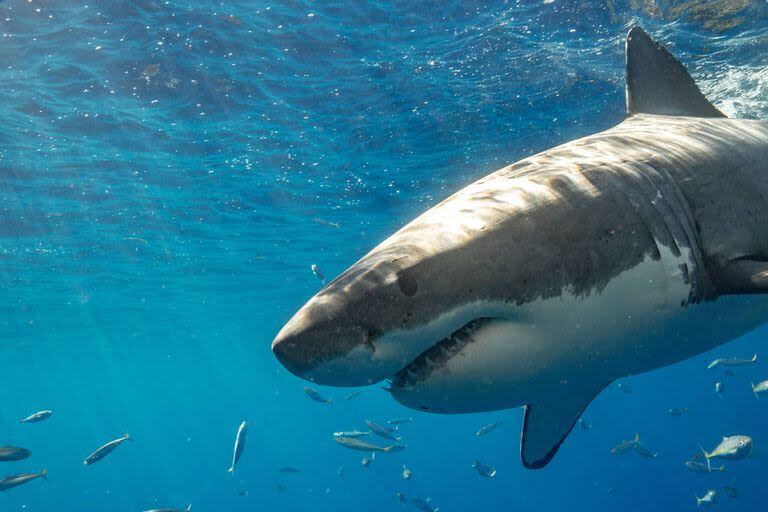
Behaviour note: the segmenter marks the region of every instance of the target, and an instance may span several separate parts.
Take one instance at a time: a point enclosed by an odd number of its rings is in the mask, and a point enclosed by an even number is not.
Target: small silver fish
[[[236,466],[245,448],[246,443],[247,431],[247,426],[244,420],[239,427],[236,437],[234,448],[232,464],[228,471],[230,473],[234,474]]]
[[[768,391],[768,380],[767,380],[759,382],[756,386],[754,383],[751,384],[752,390],[756,398],[760,398],[759,394],[762,394]]]
[[[710,369],[714,368],[718,366],[741,366],[758,362],[757,361],[758,355],[756,352],[751,359],[727,358],[719,358],[714,360],[708,364],[707,368]]]
[[[398,491],[398,492],[395,493],[395,498],[401,503],[406,503],[408,500],[407,496],[403,493]]]
[[[702,505],[709,506],[714,505],[718,500],[718,495],[715,489],[710,489],[702,498],[696,497],[697,503],[697,507]]]
[[[306,395],[311,399],[316,402],[325,404],[332,405],[333,399],[328,399],[324,398],[321,394],[312,388],[308,387],[304,387],[303,389]]]
[[[611,453],[614,455],[618,455],[626,453],[633,449],[636,444],[640,442],[640,437],[638,432],[634,439],[627,441],[623,441],[611,449]]]
[[[46,470],[44,469],[38,474],[18,474],[9,476],[0,480],[0,492],[3,492],[12,488],[22,485],[38,478],[41,478],[47,481]]]
[[[669,409],[669,414],[672,416],[680,416],[688,413],[689,409],[687,407],[683,408],[673,408]]]
[[[339,437],[358,438],[371,435],[371,431],[364,431],[354,430],[352,431],[342,431],[333,433],[333,437]]]
[[[311,270],[315,277],[320,280],[323,285],[327,284],[326,283],[326,279],[324,275],[316,263],[311,265]]]
[[[340,466],[337,471],[338,478],[339,477],[343,477],[344,471],[344,467],[342,466]]]
[[[495,422],[490,424],[489,424],[482,427],[477,431],[475,435],[479,437],[483,436],[491,432],[497,428],[503,423],[501,422]]]
[[[631,394],[633,393],[633,389],[628,384],[624,383],[619,383],[617,386],[620,390],[626,394]]]
[[[410,501],[412,505],[423,512],[438,512],[439,508],[434,507],[431,503],[431,498],[422,499],[418,498],[412,498]]]
[[[589,430],[592,428],[592,424],[582,418],[579,418],[578,422],[582,429],[585,430]]]
[[[739,460],[744,458],[750,454],[752,447],[752,437],[744,435],[737,435],[735,436],[723,437],[719,445],[709,453],[702,449],[703,454],[707,460],[715,458],[723,458],[735,460]]]
[[[371,457],[364,457],[361,462],[363,467],[366,468],[370,466],[375,460],[375,452],[372,452],[370,456]]]
[[[360,451],[366,451],[370,452],[379,451],[387,453],[393,451],[393,446],[387,446],[383,447],[354,438],[342,437],[335,437],[334,440],[339,444],[347,448]]]
[[[161,508],[159,509],[153,509],[145,511],[146,512],[181,512],[180,509],[165,508]],[[184,512],[191,512],[192,508],[191,503],[185,510],[184,508]]]
[[[387,423],[391,425],[398,425],[410,423],[413,421],[413,418],[393,418],[395,419],[388,420]]]
[[[639,441],[634,444],[634,448],[635,452],[644,457],[654,459],[658,457],[658,452],[654,452],[646,447]]]
[[[370,428],[373,433],[383,438],[391,440],[398,442],[401,440],[401,437],[395,435],[394,433],[397,429],[382,426],[375,423],[369,420],[365,420],[366,425]]]
[[[410,469],[409,469],[404,465],[403,464],[402,477],[403,479],[407,480],[411,479],[412,475],[412,473]]]
[[[752,445],[752,438],[744,435],[735,435],[737,436],[724,437],[718,446],[709,453],[700,447],[708,465],[711,469],[711,459],[720,458],[732,460],[740,460],[745,458],[751,453]]]
[[[722,396],[724,392],[724,385],[721,381],[717,381],[715,384],[715,393],[722,397]]]
[[[49,410],[45,410],[43,411],[37,412],[23,419],[18,420],[22,423],[34,423],[43,421],[51,416],[53,412]]]
[[[297,468],[289,466],[285,466],[287,467],[282,467],[277,470],[281,473],[285,473],[290,474],[301,473],[301,470]]]
[[[477,460],[471,465],[477,472],[480,475],[487,478],[491,478],[495,477],[497,472],[495,468],[484,464]]]
[[[24,448],[9,446],[0,446],[0,462],[17,461],[25,459],[31,456],[32,452],[29,450]]]
[[[333,222],[320,218],[314,218],[313,221],[318,224],[331,227],[338,229],[342,228],[341,227],[340,223]]]
[[[125,441],[129,440],[130,438],[129,434],[125,434],[125,436],[112,441],[98,448],[85,459],[84,465],[90,465],[95,463],[101,460],[109,454]]]
[[[345,400],[351,400],[357,397],[362,394],[365,390],[356,390],[345,396]]]
[[[723,486],[722,488],[725,493],[729,496],[734,498],[739,497],[740,493],[739,489],[734,487],[728,486]]]
[[[725,465],[721,465],[720,467],[713,467],[704,463],[693,460],[689,461],[686,461],[685,464],[689,469],[697,473],[706,473],[706,474],[714,472],[725,472],[726,470]]]
[[[694,472],[706,474],[714,472],[725,472],[725,468],[724,464],[719,467],[711,467],[704,463],[695,460],[685,461],[686,468],[687,467]]]

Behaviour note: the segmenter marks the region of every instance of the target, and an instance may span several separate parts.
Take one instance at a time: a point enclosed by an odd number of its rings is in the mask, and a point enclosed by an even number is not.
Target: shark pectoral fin
[[[705,117],[726,117],[709,102],[701,92],[692,78],[681,63],[662,46],[653,40],[640,27],[633,27],[628,34],[626,42],[626,78],[627,114],[648,114]]]
[[[768,261],[754,259],[742,258],[729,263],[717,273],[713,276],[715,281],[716,286],[719,292],[725,294],[751,294],[768,293]]]
[[[521,459],[525,467],[531,469],[541,469],[549,463],[588,405],[593,399],[605,386],[585,392],[581,392],[565,389],[563,393],[552,397],[548,400],[540,401],[526,406],[523,427],[521,443]]]

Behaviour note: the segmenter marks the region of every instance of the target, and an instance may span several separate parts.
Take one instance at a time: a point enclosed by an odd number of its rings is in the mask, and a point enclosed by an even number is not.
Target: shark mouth
[[[474,335],[484,325],[492,319],[488,318],[478,318],[469,322],[422,353],[415,359],[391,378],[391,387],[395,389],[410,390],[419,383],[428,379],[433,372],[443,367],[452,359],[461,353],[466,347],[475,342]]]

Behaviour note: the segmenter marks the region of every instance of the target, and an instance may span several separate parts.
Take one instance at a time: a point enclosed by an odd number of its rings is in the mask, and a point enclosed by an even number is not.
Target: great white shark
[[[509,165],[462,189],[400,229],[321,290],[288,321],[271,345],[278,360],[295,375],[319,384],[339,386],[369,385],[390,378],[393,398],[409,408],[440,413],[463,413],[525,407],[520,457],[527,468],[541,468],[550,461],[590,401],[613,380],[677,363],[745,334],[768,318],[768,122],[728,119],[705,98],[683,66],[669,52],[636,26],[626,37],[627,118],[613,128],[556,147]]]

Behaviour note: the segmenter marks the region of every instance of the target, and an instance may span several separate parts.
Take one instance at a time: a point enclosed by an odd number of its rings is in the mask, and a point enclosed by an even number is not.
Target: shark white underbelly
[[[518,407],[540,402],[550,403],[572,393],[574,386],[596,393],[615,379],[655,369],[686,359],[748,332],[768,317],[768,297],[760,295],[728,296],[689,305],[690,284],[683,267],[692,263],[686,255],[675,256],[668,250],[662,250],[660,259],[646,258],[642,263],[616,277],[600,291],[581,297],[566,293],[559,297],[540,300],[520,305],[489,304],[483,322],[455,335],[456,343],[447,340],[443,352],[427,351],[400,372],[393,382],[392,394],[400,403],[415,409],[445,413],[479,412]],[[583,396],[585,407],[594,396]]]

